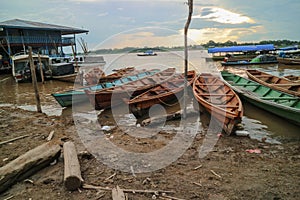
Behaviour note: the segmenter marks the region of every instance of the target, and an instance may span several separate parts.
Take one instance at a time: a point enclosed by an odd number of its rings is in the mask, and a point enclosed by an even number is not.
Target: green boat
[[[292,95],[281,92],[260,84],[256,82],[231,73],[227,71],[222,71],[221,73],[223,78],[241,97],[241,98],[258,107],[279,116],[288,120],[300,126],[300,98]]]
[[[149,71],[141,70],[143,71],[138,71],[137,74],[126,76],[122,78],[112,81],[99,84],[93,86],[77,88],[77,89],[60,92],[51,94],[62,107],[69,107],[75,104],[77,104],[85,102],[89,102],[89,100],[84,91],[84,90],[88,90],[97,91],[107,88],[111,88],[117,86],[122,85],[129,82],[138,80],[147,76],[152,75],[159,72],[161,70],[157,69],[147,70]]]

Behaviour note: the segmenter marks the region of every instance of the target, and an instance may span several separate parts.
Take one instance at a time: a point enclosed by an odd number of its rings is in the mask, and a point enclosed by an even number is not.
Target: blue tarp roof
[[[208,53],[228,52],[240,52],[255,51],[270,50],[275,50],[274,45],[272,44],[267,44],[263,45],[252,45],[242,46],[238,46],[222,47],[208,48]]]

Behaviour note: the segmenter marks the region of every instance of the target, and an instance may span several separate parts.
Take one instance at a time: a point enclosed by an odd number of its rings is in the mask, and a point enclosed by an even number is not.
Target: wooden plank
[[[80,167],[79,163],[75,146],[73,142],[69,141],[69,142],[64,143],[63,147],[64,153],[64,184],[68,191],[69,190],[74,190],[78,189],[81,185],[83,181],[81,174]]]
[[[45,143],[31,150],[20,156],[14,160],[5,165],[0,168],[0,193],[4,191],[18,181],[20,181],[30,176],[36,172],[47,166],[56,159],[60,156],[61,149],[58,144]]]
[[[120,189],[120,188],[117,184],[116,188],[113,188],[112,191],[112,199],[115,200],[125,200],[125,195],[122,189]]]

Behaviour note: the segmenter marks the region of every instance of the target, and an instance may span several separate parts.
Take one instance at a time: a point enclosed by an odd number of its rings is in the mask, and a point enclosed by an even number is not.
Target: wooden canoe
[[[230,84],[233,89],[244,99],[250,103],[258,107],[292,122],[300,126],[300,98],[271,88],[263,85],[259,83],[243,77],[231,73],[227,71],[222,71],[222,76],[227,83]]]
[[[128,101],[125,100],[128,105],[131,112],[137,119],[148,114],[149,110],[153,105],[160,104],[163,106],[171,106],[177,103],[182,98],[184,89],[184,85],[185,75],[181,73],[180,74],[176,74],[167,81],[152,88]],[[195,71],[188,71],[187,78],[187,87],[190,87],[195,79],[196,73]]]
[[[300,58],[287,58],[277,57],[277,59],[280,64],[291,65],[300,65]]]
[[[175,74],[175,68],[169,68],[167,69],[147,77],[118,86],[111,88],[100,90],[93,91],[88,89],[84,90],[94,108],[97,110],[105,109],[116,106],[122,103],[124,99],[129,99],[134,97],[155,86],[167,80]]]
[[[252,70],[248,69],[250,70],[246,70],[246,73],[250,79],[255,81],[261,84],[271,88],[277,90],[290,94],[300,97],[300,83],[296,83],[293,81],[288,80],[285,78],[272,75],[268,73],[257,70],[251,69]]]
[[[96,90],[98,91],[107,88],[111,88],[117,85],[121,85],[126,83],[140,79],[147,76],[152,75],[160,71],[161,70],[155,69],[151,70],[147,70],[149,71],[144,70],[140,70],[136,71],[136,74],[125,76],[123,78],[115,80],[111,82],[108,82],[95,85],[86,87],[82,87],[76,88],[72,90],[62,91],[64,92],[53,93],[52,95],[56,100],[62,107],[68,107],[77,104],[85,102],[89,102],[88,98],[85,94],[84,90],[87,89],[92,90]]]
[[[242,103],[238,95],[224,82],[220,76],[215,75],[208,73],[201,73],[195,80],[193,84],[193,93],[195,98],[198,102],[200,104],[210,113],[213,118],[215,118],[223,129],[225,133],[229,135],[233,133],[236,129],[236,125],[241,122],[243,114],[243,108]]]
[[[98,83],[102,83],[111,81],[116,80],[128,75],[132,75],[132,74],[136,73],[136,71],[135,67],[125,67],[127,68],[123,68],[114,70],[114,73],[110,74],[100,78],[98,82]]]

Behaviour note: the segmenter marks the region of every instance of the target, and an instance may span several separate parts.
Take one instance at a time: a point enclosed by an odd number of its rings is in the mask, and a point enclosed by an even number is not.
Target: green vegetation
[[[229,41],[221,43],[222,42],[215,42],[211,40],[207,42],[207,43],[199,45],[190,45],[188,49],[193,50],[205,49],[213,47],[238,46],[236,45],[249,45],[270,44],[274,44],[275,47],[279,48],[294,45],[300,45],[300,41],[280,40],[267,40],[254,43],[247,42],[245,43],[238,43],[235,41]],[[153,50],[154,52],[175,51],[180,51],[184,50],[184,46],[177,46],[175,47],[145,47],[141,48],[133,47],[127,47],[120,49],[101,49],[93,51],[93,53],[100,54],[109,54],[128,53],[137,53],[144,52],[148,50]]]

